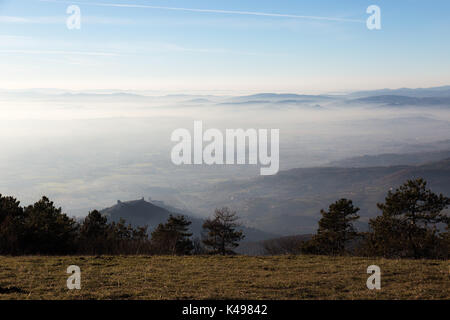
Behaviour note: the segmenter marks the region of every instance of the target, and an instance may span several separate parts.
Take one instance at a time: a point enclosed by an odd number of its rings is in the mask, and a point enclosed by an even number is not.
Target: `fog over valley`
[[[212,189],[217,197],[221,194],[220,183],[245,181],[259,177],[259,165],[173,165],[169,154],[176,143],[169,140],[174,129],[185,128],[192,132],[194,120],[202,120],[204,129],[217,128],[223,132],[227,129],[280,129],[280,170],[311,167],[346,166],[338,161],[347,158],[388,153],[402,154],[450,150],[450,121],[449,86],[427,91],[414,90],[397,92],[375,91],[335,95],[267,94],[235,95],[157,94],[149,92],[110,91],[106,92],[69,92],[58,90],[44,90],[0,91],[0,169],[2,173],[0,187],[1,193],[14,195],[25,204],[30,204],[45,194],[70,215],[84,216],[93,208],[101,209],[113,205],[118,200],[129,200],[150,197],[201,216],[210,215],[213,206],[222,202],[200,196]],[[264,228],[264,224],[244,217],[246,224]],[[237,211],[243,210],[243,203],[235,203]],[[284,234],[294,231],[285,229]]]

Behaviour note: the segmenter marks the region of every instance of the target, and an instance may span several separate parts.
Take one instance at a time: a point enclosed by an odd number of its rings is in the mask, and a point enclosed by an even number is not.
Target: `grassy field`
[[[64,257],[27,256],[25,257],[0,257],[0,299],[450,299],[449,261],[419,260],[394,260],[345,257],[296,256],[257,257],[235,256],[222,257],[214,256],[175,257],[161,256],[107,256],[89,257],[72,256]],[[67,290],[66,283],[68,276],[65,271],[69,265],[78,265],[81,269],[81,290]],[[366,272],[367,267],[374,264],[381,268],[381,290],[367,290],[366,281],[369,276]]]

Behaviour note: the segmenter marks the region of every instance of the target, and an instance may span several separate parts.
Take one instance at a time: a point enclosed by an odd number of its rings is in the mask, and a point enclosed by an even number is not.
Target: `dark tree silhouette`
[[[26,207],[24,211],[25,215],[25,240],[26,247],[25,251],[28,253],[53,254],[67,254],[75,251],[75,243],[77,235],[77,225],[75,221],[62,212],[61,208],[56,208],[53,203],[45,196],[33,205]]]
[[[439,224],[449,224],[449,214],[442,211],[450,205],[450,198],[446,197],[441,194],[436,194],[427,188],[427,184],[425,180],[419,178],[414,180],[409,180],[393,192],[389,191],[384,203],[378,204],[378,208],[382,211],[382,215],[370,220],[369,224],[372,231],[369,235],[369,246],[371,253],[388,257],[410,257],[419,258],[432,256],[434,250],[439,247],[441,239],[440,238]]]
[[[3,197],[0,193],[0,254],[16,254],[20,253],[23,241],[24,221],[24,213],[19,201],[12,197]]]
[[[306,251],[310,251],[321,254],[327,254],[336,255],[345,253],[347,244],[357,236],[357,232],[352,223],[360,217],[357,214],[359,208],[353,206],[352,200],[341,199],[330,205],[328,211],[321,210],[322,217],[319,221],[319,226],[317,234],[313,238],[313,239],[305,244]]]
[[[93,254],[101,254],[107,252],[108,247],[110,244],[107,240],[109,226],[107,222],[107,218],[98,211],[94,210],[87,215],[80,227],[80,248],[83,252]]]
[[[227,207],[224,208],[215,210],[214,217],[206,220],[203,225],[203,228],[206,232],[202,241],[206,247],[211,249],[211,253],[224,255],[229,254],[234,254],[233,249],[238,246],[238,242],[244,238],[243,231],[236,231],[236,228],[240,226],[236,221],[239,219],[236,214],[237,213],[232,211]]]
[[[18,201],[11,197],[4,197],[0,195],[0,254],[72,254],[76,253],[83,254],[129,254],[152,253],[146,226],[133,228],[130,224],[126,224],[125,220],[121,219],[117,222],[108,223],[107,218],[96,210],[90,212],[81,224],[70,218],[59,209],[45,196],[38,202],[23,209]]]
[[[156,253],[162,254],[183,255],[190,254],[194,247],[191,239],[192,233],[188,232],[191,222],[186,220],[184,216],[176,216],[170,215],[167,222],[164,224],[159,224],[157,228],[152,232],[151,237],[152,247]]]
[[[94,210],[87,215],[80,229],[80,234],[88,239],[92,239],[106,235],[108,227],[107,218],[98,211]]]

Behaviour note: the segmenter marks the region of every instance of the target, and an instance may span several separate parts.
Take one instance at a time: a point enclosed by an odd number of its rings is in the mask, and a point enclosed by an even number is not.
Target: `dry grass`
[[[395,260],[346,257],[298,256],[257,257],[237,256],[220,257],[216,256],[171,257],[165,256],[102,256],[98,257],[80,256],[49,257],[41,256],[0,257],[0,299],[450,299],[449,261],[421,260]],[[82,290],[68,290],[66,286],[67,277],[66,268],[73,264],[81,267],[82,283]],[[382,290],[368,290],[366,286],[367,275],[366,268],[373,264],[380,266],[382,274],[381,280]]]

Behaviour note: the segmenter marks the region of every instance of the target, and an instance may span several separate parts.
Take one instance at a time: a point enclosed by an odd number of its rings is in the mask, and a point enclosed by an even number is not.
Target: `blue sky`
[[[77,90],[100,89],[185,91],[262,91],[315,93],[384,88],[440,86],[450,84],[450,2],[445,0],[419,1],[410,0],[382,1],[371,0],[313,1],[258,0],[184,1],[101,0],[91,1],[42,1],[36,0],[0,1],[0,89],[57,88]],[[367,30],[365,22],[368,16],[365,9],[374,3],[381,8],[381,30]],[[81,8],[81,30],[69,30],[66,26],[67,8],[72,3]]]

